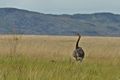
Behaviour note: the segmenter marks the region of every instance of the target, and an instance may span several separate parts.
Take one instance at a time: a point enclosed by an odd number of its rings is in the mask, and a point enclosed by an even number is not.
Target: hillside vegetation
[[[84,14],[75,14],[71,15],[67,14],[59,15],[47,14],[36,12],[25,10],[13,8],[0,8],[0,34],[15,34],[12,32],[16,31],[19,34],[33,34],[50,35],[72,35],[72,32],[81,32],[82,35],[89,35],[106,36],[120,36],[120,16],[119,14],[107,13],[102,13]]]
[[[11,35],[3,35],[5,36],[0,36],[0,80],[119,80],[120,78],[120,46],[119,48],[120,42],[120,38],[118,37],[86,37],[88,36],[82,37],[82,38],[80,42],[80,46],[82,46],[85,52],[85,58],[82,63],[78,62],[75,61],[72,56],[72,53],[74,49],[77,36],[33,36]]]

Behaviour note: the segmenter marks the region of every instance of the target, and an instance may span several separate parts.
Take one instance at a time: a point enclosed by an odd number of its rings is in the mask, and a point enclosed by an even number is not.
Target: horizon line
[[[26,9],[22,8],[10,7],[0,7],[0,9],[14,9],[23,10],[31,12],[39,13],[44,14],[57,15],[71,15],[84,14],[98,14],[102,13],[105,14],[109,14],[120,15],[120,13],[116,13],[109,11],[100,11],[90,12],[82,13],[78,12],[72,13],[59,13],[61,14],[57,13],[49,13],[41,12],[34,10]]]

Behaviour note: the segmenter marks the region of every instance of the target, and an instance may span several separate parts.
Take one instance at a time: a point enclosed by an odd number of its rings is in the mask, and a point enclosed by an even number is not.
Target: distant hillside
[[[85,14],[78,14],[70,15],[64,14],[66,15],[60,15],[46,14],[35,12],[24,10],[13,8],[0,8],[0,34],[10,34],[14,33],[23,34],[37,34],[54,35],[72,35],[72,32],[79,32],[83,35],[87,35],[108,36],[120,36],[120,15],[116,14],[108,13],[103,13]]]

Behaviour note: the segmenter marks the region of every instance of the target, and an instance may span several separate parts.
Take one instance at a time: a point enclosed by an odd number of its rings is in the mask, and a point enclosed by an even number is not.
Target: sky
[[[79,13],[83,14],[83,13],[87,14],[89,13],[104,12],[111,12],[116,14],[120,14],[120,0],[0,0],[0,8],[10,7],[15,8],[24,9],[32,11],[41,12],[39,13],[54,14],[75,14]]]

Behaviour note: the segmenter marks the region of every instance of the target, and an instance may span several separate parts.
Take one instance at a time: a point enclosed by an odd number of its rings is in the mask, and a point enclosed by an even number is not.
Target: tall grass
[[[82,37],[80,44],[83,48],[85,51],[85,58],[82,63],[78,62],[75,61],[71,56],[74,49],[75,44],[77,37],[59,36],[21,36],[23,37],[19,39],[19,37],[18,36],[17,44],[19,43],[15,49],[15,54],[20,54],[16,56],[15,56],[11,59],[10,55],[11,48],[10,50],[11,44],[8,40],[14,39],[13,38],[13,36],[7,35],[5,36],[0,36],[0,80],[120,80],[120,46],[119,48],[120,42],[120,38],[114,37]],[[13,53],[14,55],[14,50]]]

